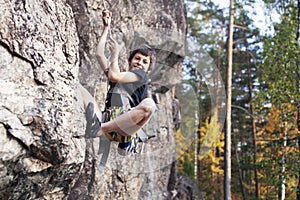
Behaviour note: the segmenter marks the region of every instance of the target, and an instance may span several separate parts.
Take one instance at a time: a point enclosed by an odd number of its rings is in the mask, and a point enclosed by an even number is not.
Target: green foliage
[[[263,142],[261,142],[259,148],[261,152],[259,165],[260,167],[260,181],[262,190],[262,196],[268,198],[276,198],[280,195],[282,188],[281,188],[283,178],[286,183],[286,199],[296,199],[297,178],[299,175],[299,156],[299,147],[297,143],[297,135],[296,118],[297,106],[300,102],[300,97],[297,82],[299,78],[296,73],[300,72],[296,63],[299,59],[299,44],[296,40],[296,36],[298,24],[297,17],[297,9],[295,1],[273,1],[275,2],[266,1],[269,8],[271,8],[276,11],[281,15],[281,21],[274,25],[275,31],[274,36],[267,36],[264,40],[263,50],[261,55],[262,61],[259,65],[259,70],[263,71],[260,82],[264,84],[265,89],[258,92],[256,102],[260,102],[257,107],[259,111],[264,111],[261,113],[266,113],[264,105],[269,104],[271,108],[269,111],[267,110],[269,120],[259,136]]]
[[[192,179],[196,178],[194,176],[194,165],[192,160],[190,160],[190,159],[186,154],[184,157],[183,168],[181,172],[182,174],[187,176],[191,178]]]
[[[270,98],[272,104],[277,105],[284,103],[298,103],[300,99],[298,91],[297,80],[298,80],[297,73],[298,71],[296,63],[299,58],[299,44],[295,40],[295,26],[291,26],[291,21],[287,20],[284,20],[282,25],[279,25],[280,28],[284,23],[285,27],[286,28],[282,27],[282,32],[276,34],[274,38],[266,40],[265,43],[264,49],[266,49],[263,54],[264,60],[260,68],[265,71],[264,72],[262,79],[266,84],[268,88],[267,93]]]

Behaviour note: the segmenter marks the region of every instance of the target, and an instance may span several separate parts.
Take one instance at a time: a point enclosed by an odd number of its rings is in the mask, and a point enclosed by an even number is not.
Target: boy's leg
[[[101,126],[102,126],[101,122],[102,118],[102,113],[99,108],[95,100],[91,94],[81,85],[79,84],[78,88],[82,98],[83,104],[85,110],[85,114],[87,123],[86,126],[86,130],[85,137],[89,138],[93,138],[97,136],[97,134],[102,135]]]
[[[78,87],[83,100],[84,106],[84,108],[85,110],[90,102],[94,104],[94,112],[100,121],[102,118],[102,113],[99,108],[93,96],[92,96],[80,83]]]
[[[133,134],[136,132],[146,124],[150,118],[155,109],[155,105],[154,101],[150,98],[145,98],[140,104],[130,111],[119,116],[113,120],[106,122],[101,124],[101,128],[97,134],[96,135],[96,136],[100,136],[104,133],[115,132],[113,131],[120,133],[121,135],[128,136]],[[79,90],[82,96],[84,104],[84,106],[85,110],[90,102],[94,104],[94,112],[100,122],[102,118],[102,114],[95,100],[91,94],[81,85],[79,85]]]
[[[147,123],[152,115],[155,109],[155,105],[154,101],[150,98],[145,98],[140,104],[130,111],[121,115],[110,121],[105,123],[103,123],[101,128],[103,132],[107,133],[115,131],[124,136],[129,136],[135,133]],[[97,136],[101,136],[101,133],[98,133]]]

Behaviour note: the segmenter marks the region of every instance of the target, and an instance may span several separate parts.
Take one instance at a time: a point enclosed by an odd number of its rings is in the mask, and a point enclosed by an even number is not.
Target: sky
[[[280,20],[278,15],[272,14],[272,19],[270,19],[266,17],[267,11],[262,0],[256,0],[254,7],[254,8],[247,6],[250,12],[250,16],[254,21],[255,26],[259,27],[262,35],[268,34],[272,34],[273,32],[273,30],[269,30],[268,28],[273,22],[277,22]],[[220,5],[221,8],[229,8],[230,2],[229,4],[229,0],[213,0],[214,3],[218,5]]]

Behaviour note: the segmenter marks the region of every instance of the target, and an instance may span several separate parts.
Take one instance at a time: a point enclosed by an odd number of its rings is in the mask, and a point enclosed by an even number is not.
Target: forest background
[[[299,0],[253,0],[249,1],[233,0],[224,7],[210,0],[186,0],[189,28],[188,29],[188,40],[190,44],[184,64],[183,78],[191,87],[176,88],[178,99],[191,99],[195,97],[198,103],[186,101],[181,108],[182,116],[182,127],[175,133],[179,146],[178,151],[181,155],[177,163],[180,173],[188,176],[196,181],[204,199],[300,199],[300,119],[300,88],[299,23],[300,9]],[[229,47],[229,14],[233,13],[233,43]],[[231,123],[225,123],[228,116],[225,111],[229,94],[231,98]],[[232,69],[228,70],[229,65],[228,52],[232,47]],[[194,135],[193,143],[186,144],[185,140],[187,135]],[[226,145],[230,147],[230,152],[226,152]],[[229,72],[232,77],[228,80]],[[228,84],[232,84],[229,91]]]

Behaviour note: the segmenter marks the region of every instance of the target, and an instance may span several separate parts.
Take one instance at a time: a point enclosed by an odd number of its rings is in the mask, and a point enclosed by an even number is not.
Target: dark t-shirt
[[[128,83],[115,83],[109,82],[109,84],[110,88],[107,94],[106,105],[106,107],[117,106],[123,106],[122,103],[120,95],[113,92],[114,87],[122,87],[127,93],[127,94],[131,96],[131,98],[129,98],[130,106],[133,107],[137,106],[141,101],[147,97],[148,81],[148,76],[146,72],[142,70],[133,70],[129,72],[134,73],[140,77],[140,80],[136,82]]]

